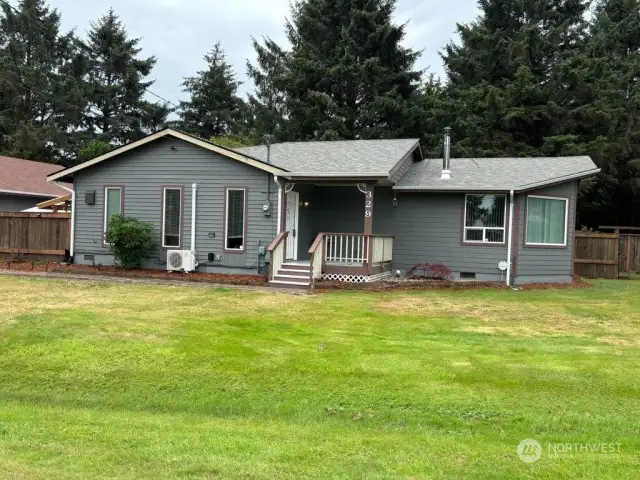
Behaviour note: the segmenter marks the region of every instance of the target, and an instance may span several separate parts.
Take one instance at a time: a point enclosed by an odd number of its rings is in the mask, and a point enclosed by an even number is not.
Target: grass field
[[[591,289],[536,291],[439,291],[379,294],[346,292],[312,296],[192,288],[70,282],[0,277],[0,478],[452,478],[633,478],[640,469],[640,281],[599,282]],[[515,453],[519,441],[535,437],[544,449],[537,463],[524,464]],[[558,453],[558,444],[619,444],[615,451],[587,452],[582,449],[553,456],[549,442]]]

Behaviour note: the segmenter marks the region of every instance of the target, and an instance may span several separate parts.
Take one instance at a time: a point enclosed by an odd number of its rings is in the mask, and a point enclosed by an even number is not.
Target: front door
[[[298,246],[298,229],[299,207],[299,192],[292,191],[286,194],[286,230],[288,233],[286,248],[286,260],[297,260]]]

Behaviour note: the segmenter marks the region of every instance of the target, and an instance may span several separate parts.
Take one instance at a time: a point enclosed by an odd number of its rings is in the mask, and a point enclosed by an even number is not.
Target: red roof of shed
[[[26,195],[58,197],[70,193],[47,181],[47,176],[62,170],[64,167],[55,164],[45,163],[9,157],[4,156],[0,156],[0,193],[9,193]]]

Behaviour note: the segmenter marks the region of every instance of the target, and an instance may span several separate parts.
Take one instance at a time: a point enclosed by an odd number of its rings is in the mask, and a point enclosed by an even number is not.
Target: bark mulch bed
[[[267,277],[260,275],[240,275],[205,273],[197,272],[189,273],[171,272],[153,269],[141,269],[129,270],[112,266],[99,266],[64,264],[53,262],[0,261],[0,269],[10,270],[77,274],[115,276],[129,278],[145,278],[181,281],[243,285],[261,286],[267,284]]]
[[[501,282],[482,282],[460,281],[426,279],[422,280],[413,279],[408,281],[384,281],[365,283],[348,284],[335,281],[322,281],[315,284],[313,293],[325,293],[333,291],[348,290],[352,290],[372,292],[426,290],[467,290],[484,289],[507,290],[512,288]],[[578,277],[574,277],[573,283],[536,283],[517,286],[522,290],[561,289],[585,288],[592,286]]]

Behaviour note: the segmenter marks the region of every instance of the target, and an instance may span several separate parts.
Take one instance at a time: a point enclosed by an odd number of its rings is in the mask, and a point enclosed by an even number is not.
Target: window
[[[114,215],[121,215],[123,212],[122,191],[122,187],[105,187],[104,194],[105,203],[104,208],[104,212],[103,231],[105,238],[109,227],[111,219]]]
[[[178,187],[165,187],[163,190],[163,214],[162,237],[162,247],[180,247],[180,241],[182,214],[182,189]]]
[[[568,199],[562,198],[535,196],[528,196],[527,205],[526,245],[533,245],[567,246],[567,239]]]
[[[486,195],[468,194],[465,199],[464,241],[470,243],[486,243],[501,244],[505,242],[506,197],[506,195]]]
[[[245,246],[245,230],[246,200],[246,189],[227,189],[226,194],[226,206],[225,245],[225,249],[243,251]]]

